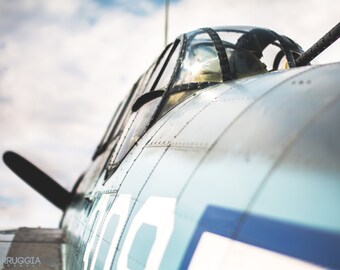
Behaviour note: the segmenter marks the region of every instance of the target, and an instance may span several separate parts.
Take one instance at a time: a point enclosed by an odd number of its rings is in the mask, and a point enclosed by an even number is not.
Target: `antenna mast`
[[[168,19],[169,15],[169,8],[170,0],[165,0],[165,36],[164,34],[165,42],[165,46],[167,45],[168,41],[168,23],[169,17]]]

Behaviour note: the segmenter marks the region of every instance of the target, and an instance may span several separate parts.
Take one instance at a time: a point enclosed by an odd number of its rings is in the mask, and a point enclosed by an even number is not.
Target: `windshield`
[[[201,40],[193,40],[188,47],[183,61],[181,66],[179,75],[174,85],[187,84],[193,82],[222,82],[221,70],[218,56],[216,51],[211,41]]]

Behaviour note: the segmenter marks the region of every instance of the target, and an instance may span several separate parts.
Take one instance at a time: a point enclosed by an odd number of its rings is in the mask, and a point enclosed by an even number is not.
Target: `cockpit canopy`
[[[136,102],[132,109],[136,111],[147,102],[159,96],[161,90],[165,92],[164,99],[168,100],[162,104],[162,108],[155,116],[153,122],[183,100],[194,91],[201,89],[214,84],[274,71],[281,69],[291,68],[297,66],[295,61],[303,52],[300,46],[287,37],[278,34],[271,30],[259,28],[241,26],[243,27],[234,27],[202,28],[182,35],[177,38],[174,43],[169,44],[158,59],[149,70],[146,74],[152,74],[147,79],[147,84],[142,90],[143,97]],[[145,74],[142,79],[145,80]]]
[[[148,91],[164,90],[165,94],[163,106],[154,119],[155,120],[164,114],[184,99],[193,92],[214,84],[242,78],[296,66],[295,60],[303,51],[300,46],[287,37],[279,35],[273,31],[266,29],[242,26],[244,27],[237,27],[202,28],[195,31],[184,34],[177,38],[175,42],[167,47],[163,53],[164,57],[161,56],[161,62],[164,61],[157,77]]]
[[[105,151],[110,144],[116,144],[110,161],[107,167],[107,178],[112,174],[126,154],[139,139],[158,119],[195,92],[208,86],[233,80],[270,72],[285,68],[291,68],[296,66],[295,60],[303,52],[300,46],[287,37],[279,35],[271,30],[251,27],[221,27],[219,28],[203,28],[181,35],[172,43],[167,46],[159,57],[134,85],[127,99],[122,103],[114,117],[94,157]]]

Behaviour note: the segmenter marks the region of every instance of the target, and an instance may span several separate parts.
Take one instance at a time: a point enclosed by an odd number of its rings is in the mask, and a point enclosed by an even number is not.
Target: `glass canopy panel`
[[[164,70],[163,74],[161,74],[161,76],[155,88],[155,90],[165,90],[165,89],[169,84],[171,80],[171,78],[176,66],[180,51],[180,49],[179,40],[176,40],[175,44],[174,42],[174,48],[172,48],[173,52]]]
[[[212,82],[222,82],[222,78],[220,64],[217,52],[208,34],[204,33],[195,34],[193,38],[189,38],[187,48],[185,52],[184,58],[181,64],[179,74],[174,84],[175,85],[187,84],[191,83]]]

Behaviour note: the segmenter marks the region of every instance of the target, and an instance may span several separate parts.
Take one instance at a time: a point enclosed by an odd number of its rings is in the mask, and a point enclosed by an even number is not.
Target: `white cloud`
[[[331,28],[339,22],[340,2],[335,0],[292,0],[282,1],[258,0],[254,1],[250,0],[237,1],[233,0],[212,0],[206,1],[184,0],[172,5],[170,12],[170,37],[175,38],[179,33],[206,26],[241,25],[253,25],[268,28],[291,38],[300,44],[305,49],[307,49]],[[333,44],[329,51],[320,55],[320,63],[326,63],[332,61],[340,61],[339,44]]]
[[[2,46],[0,48],[0,95],[2,99],[0,106],[1,136],[0,150],[13,149],[23,154],[70,189],[80,173],[85,169],[98,142],[116,106],[138,77],[148,66],[161,50],[161,43],[153,33],[158,26],[144,23],[143,17],[114,9],[106,10],[91,2],[67,1],[34,1],[28,1],[15,2],[7,1],[0,3],[0,38]],[[57,225],[56,218],[42,218],[38,215],[20,215],[24,205],[28,206],[29,212],[41,214],[41,205],[51,213],[60,217],[59,212],[37,195],[1,164],[0,169],[0,180],[5,188],[1,190],[0,197],[24,198],[2,210],[0,226],[28,225],[35,226],[39,224],[45,226]],[[27,217],[26,223],[21,222]]]
[[[138,77],[151,63],[163,48],[164,11],[149,1],[139,1],[137,9],[140,14],[133,9],[133,1],[123,4],[107,7],[91,1],[71,0],[54,1],[36,0],[0,1],[0,151],[7,149],[17,150],[36,163],[65,186],[70,189],[80,173],[85,169],[96,146],[116,106]],[[271,1],[267,0],[253,1],[237,1],[211,0],[207,1],[183,0],[173,3],[170,9],[170,41],[183,32],[204,26],[229,25],[257,25],[271,28],[294,39],[306,48],[338,22],[339,1],[324,0]],[[6,207],[2,200],[0,226],[38,225],[45,226],[56,226],[60,213],[32,191],[0,164],[1,197],[13,196],[20,199]],[[339,45],[335,44],[320,59],[320,61],[340,61]],[[23,205],[29,206],[23,215]],[[41,214],[49,212],[47,219]]]

